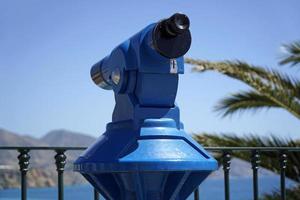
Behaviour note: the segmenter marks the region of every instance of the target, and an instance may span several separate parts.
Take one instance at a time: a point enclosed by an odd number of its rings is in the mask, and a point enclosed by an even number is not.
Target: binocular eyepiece
[[[155,50],[163,56],[167,58],[173,59],[182,56],[189,50],[191,43],[191,35],[189,29],[190,23],[189,18],[185,15],[180,13],[176,13],[170,17],[159,22],[158,22],[153,32],[153,45]]]
[[[167,34],[168,34],[171,36],[175,36],[179,35],[183,33],[187,30],[189,29],[190,22],[189,21],[188,17],[185,15],[180,13],[176,13],[169,18],[163,21],[162,23],[164,23]]]

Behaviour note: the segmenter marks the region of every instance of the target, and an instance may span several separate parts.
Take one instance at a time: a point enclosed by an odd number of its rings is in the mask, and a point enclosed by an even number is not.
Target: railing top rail
[[[25,149],[32,150],[84,150],[88,147],[82,147],[66,146],[0,146],[0,150],[21,150]]]
[[[300,147],[204,147],[206,150],[211,151],[254,151],[252,150],[263,151],[300,151]],[[65,146],[0,146],[0,150],[21,150],[25,149],[32,150],[84,150],[88,147],[83,147]]]
[[[253,150],[262,151],[300,151],[300,147],[205,147],[206,150],[211,151],[255,151]]]

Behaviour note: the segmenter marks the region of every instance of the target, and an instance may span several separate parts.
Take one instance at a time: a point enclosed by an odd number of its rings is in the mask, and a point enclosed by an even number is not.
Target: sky
[[[113,92],[100,89],[92,83],[89,72],[92,65],[110,53],[113,48],[149,24],[170,16],[176,12],[182,12],[189,16],[191,22],[192,46],[186,56],[201,59],[214,61],[239,59],[257,65],[275,68],[299,77],[299,70],[294,70],[288,67],[279,67],[277,63],[282,55],[281,45],[299,39],[300,19],[300,0],[260,0],[250,1],[230,0],[226,1],[208,0],[191,0],[187,1],[171,0],[134,1],[58,0],[45,1],[35,0],[1,0],[0,5],[0,127],[19,133],[40,137],[54,129],[66,129],[97,136],[104,132],[106,123],[110,121],[114,105]],[[177,102],[181,110],[181,117],[187,132],[234,133],[240,135],[255,134],[266,136],[273,134],[284,137],[300,138],[300,121],[284,110],[272,109],[254,113],[248,112],[223,119],[213,108],[220,99],[235,92],[250,88],[242,83],[213,72],[201,73],[191,73],[191,66],[186,65],[186,73],[180,76],[179,88]]]

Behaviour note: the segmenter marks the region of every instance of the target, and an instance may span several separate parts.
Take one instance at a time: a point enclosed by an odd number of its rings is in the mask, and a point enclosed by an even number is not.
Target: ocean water
[[[206,179],[200,186],[200,200],[224,200],[224,186],[223,179]],[[252,200],[252,178],[235,178],[230,180],[230,184],[231,200]],[[65,200],[93,200],[93,188],[89,185],[78,185],[74,186],[65,186]],[[53,188],[32,188],[28,189],[28,200],[57,200],[57,189],[52,187]],[[279,185],[280,181],[278,176],[267,176],[259,179],[259,191],[260,195],[274,191],[279,189]],[[6,190],[0,190],[0,200],[20,200],[20,189],[8,189]],[[296,183],[287,179],[287,187],[292,187],[296,185]],[[192,196],[187,199],[192,200]]]

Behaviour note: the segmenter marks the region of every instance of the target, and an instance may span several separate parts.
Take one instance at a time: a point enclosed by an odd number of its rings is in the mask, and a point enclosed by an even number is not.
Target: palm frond
[[[237,93],[224,98],[220,100],[220,101],[215,108],[215,110],[221,112],[223,117],[227,116],[234,113],[249,110],[255,110],[253,111],[263,108],[279,107],[281,106],[277,104],[265,96],[258,93],[254,91],[245,91],[247,92],[242,91],[242,92]]]
[[[297,41],[290,44],[284,45],[283,44],[283,48],[287,51],[287,55],[285,56],[284,57],[280,62],[281,65],[290,64],[292,65],[290,66],[294,66],[300,63],[300,41]]]
[[[299,80],[284,73],[276,71],[277,70],[270,70],[269,73],[272,74],[273,78],[277,81],[274,81],[274,86],[275,90],[277,88],[283,90],[284,90],[290,94],[290,95],[300,99],[300,80]]]
[[[273,69],[269,69],[253,65],[248,64],[239,60],[233,61],[213,62],[187,58],[185,60],[186,63],[194,65],[193,71],[198,72],[202,72],[210,70],[216,71],[241,81],[246,82],[252,79],[259,78],[263,83],[268,84],[271,88],[276,87],[281,89],[290,90],[295,90],[295,88],[299,90],[300,81],[295,78],[288,76],[288,75]]]
[[[299,200],[300,192],[300,187],[299,185],[291,188],[287,188],[286,191],[286,199],[291,200]],[[280,200],[282,199],[281,194],[282,193],[278,190],[273,191],[271,194],[264,194],[261,199],[262,200]]]
[[[210,62],[188,58],[184,62],[194,65],[193,71],[200,72],[211,70],[216,71],[230,77],[241,81],[252,87],[254,89],[260,94],[264,96],[277,105],[288,111],[296,117],[300,119],[300,85],[299,81],[275,70],[271,70],[265,69],[261,67],[250,65],[244,62],[238,61],[211,62]]]
[[[245,136],[241,137],[233,134],[222,134],[220,135],[205,133],[201,134],[193,134],[194,138],[201,144],[205,146],[243,147],[300,147],[300,142],[296,142],[290,139],[286,139],[275,136],[268,137],[261,137],[251,134],[245,137]],[[288,155],[288,164],[286,170],[286,176],[291,179],[300,182],[300,152],[289,152]],[[281,172],[280,171],[280,167],[279,158],[278,152],[268,152],[262,151],[260,153],[261,159],[261,166],[265,168],[269,169],[277,173]],[[241,151],[239,152],[233,152],[233,156],[240,158],[247,161],[250,161],[251,152]]]

